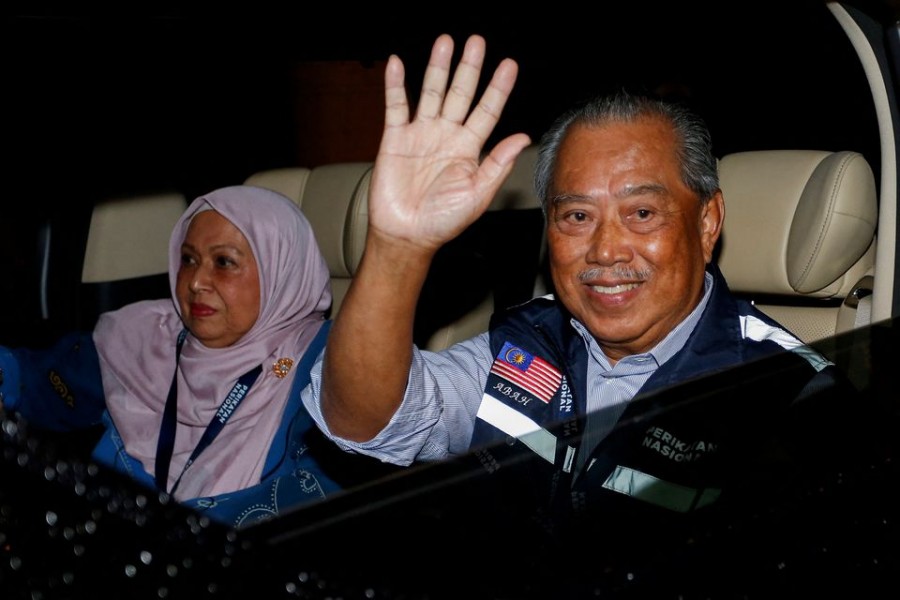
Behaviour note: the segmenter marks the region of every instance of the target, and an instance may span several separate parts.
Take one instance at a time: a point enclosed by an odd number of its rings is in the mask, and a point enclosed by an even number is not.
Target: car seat
[[[93,323],[100,314],[139,300],[165,298],[171,295],[168,275],[169,257],[168,252],[169,242],[174,225],[188,206],[185,196],[179,192],[167,191],[109,199],[93,206],[81,273],[83,305],[81,317],[85,324]]]
[[[725,221],[718,251],[718,262],[732,291],[749,299],[808,344],[868,323],[874,265],[876,224],[878,211],[875,179],[868,163],[860,153],[848,151],[834,152],[808,150],[742,151],[722,157],[719,164],[720,183],[725,201]]]
[[[38,230],[38,288],[39,316],[44,333],[35,332],[36,339],[31,343],[42,343],[42,335],[52,340],[61,333],[72,330],[92,330],[100,314],[139,300],[169,297],[168,262],[168,246],[173,226],[187,206],[186,197],[179,192],[169,190],[111,197],[95,203],[86,210],[68,211],[48,218]]]
[[[358,265],[364,248],[368,221],[367,212],[367,192],[373,164],[366,162],[350,162],[322,165],[311,169],[303,167],[280,168],[262,171],[249,176],[244,183],[270,189],[286,196],[297,204],[309,221],[330,273],[333,301],[330,316],[336,315]]]

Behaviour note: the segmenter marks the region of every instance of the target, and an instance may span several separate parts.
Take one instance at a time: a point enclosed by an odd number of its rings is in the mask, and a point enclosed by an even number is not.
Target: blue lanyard
[[[176,345],[176,367],[164,411],[157,447],[155,469],[155,480],[158,487],[164,491],[167,487],[168,474],[175,441],[177,406],[177,373],[180,356],[187,330],[183,329],[180,333]],[[208,425],[203,435],[184,466],[170,493],[174,494],[185,472],[202,452],[207,448],[221,431],[227,421],[237,408],[262,371],[261,364],[240,377],[224,400]]]

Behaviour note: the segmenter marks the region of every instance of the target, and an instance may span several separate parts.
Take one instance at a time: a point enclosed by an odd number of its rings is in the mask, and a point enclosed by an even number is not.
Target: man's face
[[[720,193],[703,207],[695,194],[681,181],[674,133],[666,122],[654,118],[628,123],[613,123],[599,127],[573,126],[560,146],[548,208],[548,244],[551,272],[557,295],[570,312],[586,326],[612,361],[650,350],[690,313],[702,297],[704,270],[720,233],[725,211]]]

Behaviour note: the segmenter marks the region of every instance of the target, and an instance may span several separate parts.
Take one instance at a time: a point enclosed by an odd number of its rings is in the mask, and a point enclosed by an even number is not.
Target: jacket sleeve
[[[100,423],[105,406],[98,356],[90,333],[78,332],[66,335],[50,347],[38,349],[0,347],[0,399],[6,412],[16,414],[35,427],[55,431],[69,431],[89,427]]]

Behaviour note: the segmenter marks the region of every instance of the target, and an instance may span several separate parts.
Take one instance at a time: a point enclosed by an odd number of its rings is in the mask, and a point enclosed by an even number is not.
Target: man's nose
[[[629,232],[622,224],[613,220],[603,220],[597,224],[592,234],[585,258],[587,262],[605,265],[628,262],[633,258],[633,250],[630,240]]]

